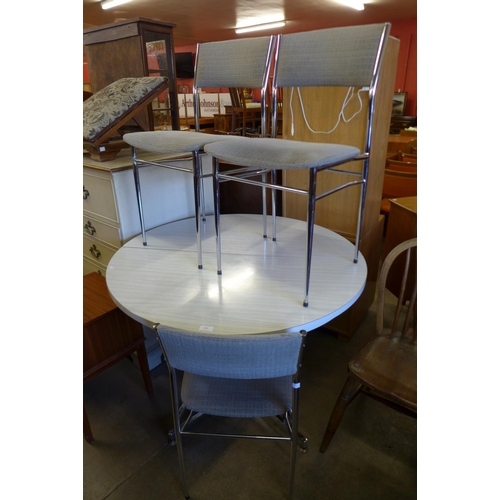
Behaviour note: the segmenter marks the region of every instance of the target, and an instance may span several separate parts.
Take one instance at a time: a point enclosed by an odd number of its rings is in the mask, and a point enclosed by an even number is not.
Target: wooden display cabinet
[[[83,42],[88,68],[92,92],[96,92],[117,80],[127,77],[161,76],[168,77],[169,89],[163,93],[134,118],[143,130],[166,129],[179,130],[179,113],[178,109],[173,32],[175,24],[139,18],[135,18],[87,29],[83,33]]]

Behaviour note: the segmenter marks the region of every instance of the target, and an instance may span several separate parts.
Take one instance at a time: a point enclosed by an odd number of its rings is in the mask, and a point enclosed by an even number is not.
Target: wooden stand
[[[383,224],[380,213],[383,180],[392,107],[392,102],[399,46],[399,40],[390,37],[384,53],[374,114],[374,123],[365,210],[361,234],[360,249],[368,264],[368,280],[363,294],[353,307],[325,326],[338,334],[340,339],[349,340],[364,317],[374,299],[380,254]],[[288,103],[283,106],[283,138],[288,139],[322,143],[339,143],[364,148],[366,134],[367,93],[361,93],[364,109],[348,123],[342,122],[332,134],[315,134],[307,128],[298,99],[295,94],[292,105],[295,134],[291,135],[292,120]],[[347,188],[316,203],[315,224],[329,228],[354,242],[357,221],[360,191],[355,188]],[[309,123],[314,130],[329,131],[335,124],[348,88],[317,87],[301,89],[305,114]],[[283,193],[283,216],[305,220],[307,198],[296,194]],[[318,176],[318,192],[327,191],[353,178],[344,174],[324,172]],[[283,172],[283,184],[305,188],[307,187],[308,171],[298,170]],[[346,110],[347,117],[352,116],[359,108],[357,99],[353,98]],[[360,172],[362,162],[354,162],[341,168]],[[284,89],[283,103],[290,102],[290,89]]]
[[[83,381],[85,382],[136,351],[147,392],[151,397],[153,394],[153,388],[146,355],[142,326],[120,310],[112,300],[107,289],[105,278],[97,273],[91,273],[83,276]],[[94,440],[89,421],[84,407],[83,411],[84,433],[86,440],[90,443]]]
[[[93,94],[115,81],[127,77],[164,76],[168,78],[168,88],[161,100],[167,103],[166,108],[154,110],[151,104],[135,116],[135,120],[143,130],[154,130],[156,120],[154,114],[168,112],[170,117],[173,130],[179,130],[179,119],[176,82],[173,31],[175,24],[141,18],[133,18],[84,30],[83,35],[84,50],[87,58],[91,85]],[[148,47],[158,44],[164,47],[164,51],[152,51],[154,55],[148,56]]]

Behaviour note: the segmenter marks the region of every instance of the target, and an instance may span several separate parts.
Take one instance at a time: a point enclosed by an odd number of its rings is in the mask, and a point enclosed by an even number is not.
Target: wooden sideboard
[[[120,151],[114,160],[104,162],[92,160],[87,152],[83,154],[83,275],[96,272],[105,276],[108,263],[116,251],[125,243],[140,232],[140,224],[133,176],[131,152],[129,148]],[[141,167],[141,189],[143,200],[145,223],[147,229],[172,221],[194,216],[193,180],[190,174],[163,168],[151,167]],[[146,345],[149,365],[152,369],[160,363],[161,352],[153,331],[145,327]],[[212,182],[205,182],[204,190],[207,215],[213,213]],[[192,164],[191,157],[172,156],[172,164],[186,167]],[[202,159],[204,173],[211,172],[211,157],[204,155]],[[164,159],[167,155],[149,154],[141,157],[152,159]]]
[[[404,153],[413,154],[417,144],[417,136],[412,136],[395,134],[391,134],[388,136],[387,147],[387,155],[394,153],[400,152]]]
[[[381,249],[383,226],[383,217],[379,214],[392,108],[393,93],[399,47],[399,41],[392,36],[388,41],[383,58],[378,92],[375,104],[372,144],[364,219],[361,234],[360,249],[368,264],[368,280],[362,296],[351,308],[334,320],[326,325],[342,339],[347,340],[352,336],[368,310],[374,299]],[[307,129],[297,95],[295,95],[292,104],[294,127],[294,134],[291,133],[290,90],[285,88],[283,99],[283,135],[284,139],[301,140],[315,142],[334,142],[363,148],[366,135],[365,119],[367,110],[367,95],[363,92],[363,111],[348,123],[342,123],[332,134],[316,134]],[[359,203],[359,189],[347,188],[317,203],[315,223],[328,228],[354,241]],[[330,130],[335,123],[348,88],[301,88],[304,108],[308,121],[315,130]],[[306,212],[306,197],[291,193],[283,193],[283,216],[305,220]],[[353,178],[342,174],[323,172],[318,178],[318,192],[327,191]],[[308,172],[301,170],[283,172],[283,184],[307,187]],[[362,162],[355,162],[350,168],[359,169]]]

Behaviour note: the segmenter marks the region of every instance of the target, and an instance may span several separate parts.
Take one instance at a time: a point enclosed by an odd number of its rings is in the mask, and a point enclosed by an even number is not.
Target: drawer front
[[[118,217],[116,207],[112,178],[104,174],[101,176],[84,172],[83,177],[83,209],[91,214],[97,215],[111,221],[118,223]]]
[[[90,217],[83,216],[83,231],[84,235],[91,236],[110,245],[116,247],[117,250],[121,245],[120,231],[118,228],[102,222]]]
[[[98,264],[94,261],[89,259],[84,256],[83,259],[83,275],[90,274],[88,273],[96,272],[101,275],[105,276],[106,272],[106,268],[105,267]]]
[[[107,266],[111,258],[114,254],[116,250],[110,247],[102,242],[92,239],[84,235],[83,238],[83,255],[92,261],[96,262],[102,266]]]

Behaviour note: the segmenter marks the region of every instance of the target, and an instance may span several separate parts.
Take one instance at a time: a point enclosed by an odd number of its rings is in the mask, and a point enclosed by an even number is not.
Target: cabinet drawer
[[[83,209],[89,213],[97,215],[114,222],[118,222],[118,217],[116,207],[112,178],[105,174],[99,175],[87,173],[84,169],[83,180]]]
[[[117,249],[121,246],[120,230],[116,227],[107,224],[96,220],[90,217],[83,216],[83,229],[84,235],[92,236],[113,246]]]
[[[114,254],[116,250],[103,243],[96,240],[90,238],[84,235],[83,238],[83,255],[93,261],[94,261],[102,266],[107,266],[111,258]]]
[[[105,276],[106,272],[106,268],[105,267],[98,264],[94,261],[89,259],[84,256],[83,259],[83,275],[90,274],[88,273],[96,272],[101,275]]]

